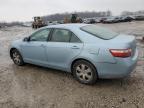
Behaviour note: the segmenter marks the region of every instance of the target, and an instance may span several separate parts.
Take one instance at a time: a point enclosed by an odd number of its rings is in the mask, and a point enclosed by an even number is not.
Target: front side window
[[[88,33],[93,35],[94,36],[107,40],[111,39],[117,36],[118,34],[118,33],[111,31],[101,27],[99,27],[95,25],[86,25],[88,26],[81,27],[81,31],[82,30]]]
[[[30,37],[30,41],[47,41],[48,37],[48,36],[50,33],[50,29],[43,29],[45,30],[41,30],[35,33]]]
[[[50,41],[55,42],[69,42],[70,41],[71,33],[70,31],[62,29],[55,29],[53,33]]]

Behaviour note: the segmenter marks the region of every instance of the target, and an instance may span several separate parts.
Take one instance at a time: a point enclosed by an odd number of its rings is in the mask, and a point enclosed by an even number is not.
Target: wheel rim
[[[76,74],[77,76],[80,80],[88,82],[89,81],[92,79],[92,69],[88,66],[84,64],[81,64],[77,66],[76,69]]]
[[[21,61],[20,56],[17,52],[13,52],[13,60],[16,64],[20,64]]]

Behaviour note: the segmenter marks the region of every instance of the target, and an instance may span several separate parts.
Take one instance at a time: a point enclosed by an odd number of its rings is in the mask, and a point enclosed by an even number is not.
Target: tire
[[[95,67],[90,63],[84,60],[80,60],[76,61],[73,65],[72,68],[73,75],[76,79],[77,80],[81,83],[84,84],[91,84],[89,85],[94,84],[95,84],[98,78],[97,72]]]
[[[14,63],[19,66],[23,66],[25,64],[22,57],[20,53],[17,49],[15,49],[11,51],[11,57]]]

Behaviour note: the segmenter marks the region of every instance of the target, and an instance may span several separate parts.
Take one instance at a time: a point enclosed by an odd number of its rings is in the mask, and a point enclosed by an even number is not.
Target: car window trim
[[[69,41],[69,42],[59,42],[62,43],[73,43],[75,42],[70,42],[72,36],[72,33],[80,40],[81,41],[76,43],[82,43],[81,39],[76,35],[75,35],[76,34],[71,31],[71,30],[64,28],[52,28],[51,27],[52,31],[49,37],[48,42],[53,42],[55,41],[51,41],[52,37],[53,34],[56,29],[65,30],[69,31],[71,34]]]
[[[55,28],[48,28],[51,29],[50,33],[47,39],[47,41],[48,43],[51,39],[54,29]]]

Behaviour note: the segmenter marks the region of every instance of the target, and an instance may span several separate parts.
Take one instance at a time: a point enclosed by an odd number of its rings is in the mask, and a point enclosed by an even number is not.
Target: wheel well
[[[93,63],[88,60],[80,58],[75,60],[74,60],[71,65],[71,71],[72,73],[72,69],[75,62],[82,60],[86,61],[93,65],[93,66],[96,70],[96,73],[97,71],[97,70]],[[97,74],[98,74],[99,73],[97,73]]]
[[[15,48],[11,48],[10,51],[10,56],[12,59],[12,51],[14,50],[18,50]]]

